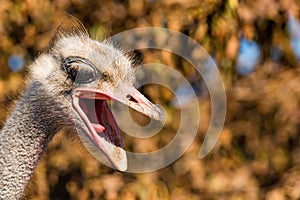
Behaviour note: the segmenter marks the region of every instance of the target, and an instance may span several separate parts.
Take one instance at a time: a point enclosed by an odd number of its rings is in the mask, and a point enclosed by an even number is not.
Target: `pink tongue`
[[[102,132],[106,131],[105,130],[105,127],[100,125],[101,124],[96,124],[92,123],[93,128],[94,128],[97,133]]]

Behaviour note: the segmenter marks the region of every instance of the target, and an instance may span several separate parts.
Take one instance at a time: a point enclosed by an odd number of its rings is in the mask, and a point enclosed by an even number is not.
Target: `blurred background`
[[[93,37],[102,39],[132,28],[155,26],[168,28],[185,34],[200,43],[216,62],[225,84],[227,97],[227,116],[222,134],[214,150],[203,159],[199,159],[198,154],[210,120],[210,98],[201,79],[187,63],[168,52],[143,50],[144,63],[162,63],[179,70],[192,84],[198,96],[201,113],[199,132],[191,146],[180,159],[163,169],[154,172],[141,174],[120,173],[103,165],[87,152],[76,135],[71,135],[65,132],[58,133],[50,144],[26,189],[24,199],[122,199],[126,200],[187,199],[300,199],[300,142],[299,138],[300,118],[300,29],[299,14],[300,2],[296,0],[185,0],[124,0],[26,0],[1,0],[0,15],[0,113],[1,128],[10,109],[23,86],[28,70],[26,66],[36,58],[47,45],[56,28],[62,24],[63,17],[69,14],[79,19]],[[178,127],[177,110],[171,107],[174,94],[164,88],[153,85],[141,89],[152,101],[164,104],[169,115],[174,117],[169,119],[161,133],[147,139],[140,139],[124,135],[124,140],[127,150],[138,152],[148,152],[156,150],[169,143],[176,133]],[[183,88],[178,93],[184,95]]]

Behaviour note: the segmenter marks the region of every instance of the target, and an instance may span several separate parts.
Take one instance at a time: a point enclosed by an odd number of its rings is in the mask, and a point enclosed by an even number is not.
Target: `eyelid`
[[[98,78],[100,78],[101,74],[99,70],[95,67],[95,65],[87,59],[77,56],[70,56],[68,57],[63,59],[62,64],[62,66],[65,72],[68,74],[69,78],[70,78],[74,81],[77,79],[73,77],[69,68],[70,67],[75,64],[75,66],[77,62],[79,67],[80,64],[84,64],[90,67],[93,71],[93,77],[91,77],[86,80],[81,82],[82,83],[89,83],[97,79]]]
[[[77,56],[70,56],[66,58],[63,60],[64,65],[66,63],[70,63],[77,62],[79,61],[88,65],[95,69],[97,69],[93,64],[92,62],[91,62],[87,59]]]

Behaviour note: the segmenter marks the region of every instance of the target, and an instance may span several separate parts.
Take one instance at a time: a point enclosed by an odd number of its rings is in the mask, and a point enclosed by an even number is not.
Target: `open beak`
[[[88,131],[85,131],[87,135],[93,142],[104,154],[114,166],[117,169],[121,171],[126,171],[127,167],[127,158],[119,128],[113,115],[107,104],[106,100],[116,100],[142,113],[147,116],[156,120],[163,121],[165,117],[161,109],[152,103],[133,87],[123,87],[113,90],[115,91],[104,91],[88,88],[79,88],[74,91],[73,96],[73,107],[87,127]]]

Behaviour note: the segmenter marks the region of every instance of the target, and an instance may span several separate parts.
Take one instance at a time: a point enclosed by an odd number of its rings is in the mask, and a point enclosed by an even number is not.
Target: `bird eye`
[[[99,76],[99,72],[93,64],[88,60],[80,57],[72,56],[70,57],[68,57],[63,60],[63,67],[69,78],[74,82],[82,84],[87,83],[89,83],[95,80]]]

